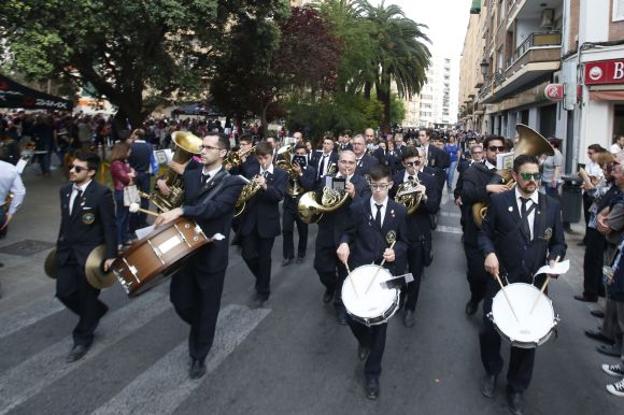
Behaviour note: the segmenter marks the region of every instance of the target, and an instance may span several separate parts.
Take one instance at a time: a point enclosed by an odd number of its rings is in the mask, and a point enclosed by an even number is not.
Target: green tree
[[[33,78],[51,78],[62,76],[80,85],[90,84],[119,108],[118,119],[128,118],[134,126],[139,124],[156,106],[174,95],[181,99],[200,96],[214,71],[214,59],[221,51],[223,34],[242,16],[278,18],[287,11],[287,0],[161,0],[139,1],[115,0],[3,0],[0,4],[0,38],[5,38],[11,67]]]

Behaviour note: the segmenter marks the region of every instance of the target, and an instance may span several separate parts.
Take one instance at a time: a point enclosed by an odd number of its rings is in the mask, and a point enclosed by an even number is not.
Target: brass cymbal
[[[56,279],[58,275],[57,265],[56,260],[56,248],[53,248],[48,254],[45,260],[44,265],[44,269],[45,273],[49,278]]]
[[[102,244],[93,249],[87,258],[85,265],[85,275],[90,285],[97,289],[107,288],[114,284],[115,278],[113,271],[105,272],[103,270],[103,263],[105,259],[106,245]]]

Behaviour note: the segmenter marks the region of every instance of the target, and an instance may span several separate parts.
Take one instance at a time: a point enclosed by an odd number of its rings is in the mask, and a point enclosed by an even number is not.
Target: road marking
[[[436,231],[443,233],[462,234],[464,233],[460,227],[445,226],[443,225],[437,225]]]
[[[35,301],[16,308],[8,312],[4,312],[0,321],[0,339],[10,335],[11,334],[37,322],[51,315],[64,309],[64,306],[54,297],[47,297],[40,301]]]
[[[163,357],[129,384],[108,402],[94,411],[91,415],[109,415],[138,413],[155,414],[170,414],[189,397],[191,393],[201,385],[203,381],[191,380],[188,376],[188,342],[184,341]],[[219,314],[214,344],[206,361],[207,373],[214,371],[235,349],[260,322],[271,312],[267,309],[252,309],[239,305],[228,305]]]
[[[440,215],[446,217],[460,218],[461,216],[461,214],[457,212],[444,211],[440,211]]]
[[[108,348],[134,332],[168,308],[170,304],[166,299],[166,294],[159,291],[152,290],[133,300],[126,306],[111,313],[103,319],[97,331],[98,339],[84,358],[76,362],[68,364],[64,361],[73,344],[71,336],[52,345],[2,374],[0,378],[0,415],[5,414],[60,378],[94,358]]]

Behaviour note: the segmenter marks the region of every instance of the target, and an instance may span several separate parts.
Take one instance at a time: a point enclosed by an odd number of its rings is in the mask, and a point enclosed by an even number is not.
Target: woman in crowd
[[[114,145],[111,154],[111,163],[110,168],[114,189],[114,195],[116,207],[117,241],[118,249],[122,249],[129,241],[128,225],[129,221],[129,207],[124,205],[124,190],[126,186],[132,185],[135,177],[135,172],[128,163],[127,160],[131,153],[131,146],[126,142],[119,142]]]
[[[553,197],[558,198],[559,194],[558,192],[559,182],[561,175],[561,171],[563,164],[563,156],[560,150],[561,140],[556,138],[550,138],[549,141],[555,150],[554,155],[552,156],[547,156],[542,163],[542,183],[545,189],[545,193]]]

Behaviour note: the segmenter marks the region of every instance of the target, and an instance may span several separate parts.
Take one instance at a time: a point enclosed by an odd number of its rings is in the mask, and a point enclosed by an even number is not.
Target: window
[[[624,0],[613,0],[612,21],[623,21],[624,19]]]

